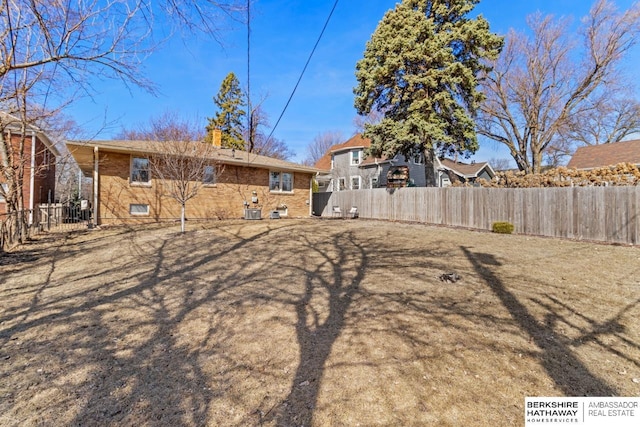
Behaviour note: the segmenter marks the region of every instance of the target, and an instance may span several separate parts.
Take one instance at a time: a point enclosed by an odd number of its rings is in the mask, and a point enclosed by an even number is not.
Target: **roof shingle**
[[[345,142],[331,146],[329,150],[315,163],[315,168],[327,171],[331,170],[331,157],[333,153],[348,149],[355,148],[367,148],[371,145],[371,141],[362,137],[361,134],[357,134]]]
[[[488,164],[487,162],[471,163],[465,163],[457,162],[450,159],[444,158],[439,160],[443,166],[452,170],[458,174],[466,178],[473,177],[477,177],[478,175]]]
[[[235,150],[220,148],[216,148],[212,153],[212,159],[221,163],[234,165],[281,169],[286,171],[303,172],[314,174],[319,171],[315,168],[291,162],[255,154],[240,150]],[[76,152],[91,150],[95,147],[102,151],[108,151],[126,153],[130,153],[151,154],[161,152],[160,148],[163,142],[149,141],[107,140],[105,141],[90,141],[86,142],[78,141],[68,141],[67,145],[74,156]],[[89,164],[80,166],[87,168],[92,166]],[[198,144],[201,142],[193,142]]]
[[[631,163],[635,165],[640,165],[640,140],[627,141],[580,147],[576,151],[566,167],[580,169],[591,169],[595,168],[615,165],[621,163]]]

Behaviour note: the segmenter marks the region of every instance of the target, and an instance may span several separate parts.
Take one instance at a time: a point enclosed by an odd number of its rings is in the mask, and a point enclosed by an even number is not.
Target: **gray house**
[[[378,188],[414,186],[421,187],[426,186],[424,158],[421,153],[409,159],[400,154],[392,158],[365,157],[365,150],[370,147],[371,141],[358,134],[343,143],[332,146],[314,166],[322,171],[317,177],[320,192],[324,192]],[[464,163],[444,158],[436,160],[434,166],[437,186],[444,187],[451,185],[455,182],[472,183],[481,178],[489,180],[496,174],[488,163]]]

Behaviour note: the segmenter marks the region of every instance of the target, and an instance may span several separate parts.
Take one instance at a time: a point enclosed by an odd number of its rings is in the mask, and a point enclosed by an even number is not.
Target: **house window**
[[[370,180],[370,184],[371,188],[377,188],[378,186],[378,178],[376,177],[372,177]]]
[[[423,154],[421,153],[415,153],[413,157],[413,163],[417,165],[419,165],[423,164]]]
[[[351,165],[359,165],[361,161],[361,152],[358,150],[354,151],[351,151]]]
[[[354,190],[359,190],[361,185],[361,177],[359,176],[352,176],[351,179],[351,189]]]
[[[1,184],[0,185],[0,202],[5,202],[6,200],[5,194],[6,195],[8,195],[9,190],[8,185],[7,183],[3,183]]]
[[[270,191],[293,192],[293,174],[291,173],[271,171],[269,177],[270,175],[270,180],[269,185]]]
[[[147,204],[130,204],[130,214],[133,215],[149,215],[149,205]]]
[[[279,216],[288,216],[288,208],[285,204],[281,204],[277,206],[276,205],[275,211],[278,212]]]
[[[338,178],[338,186],[337,191],[342,191],[346,189],[346,182],[345,178]]]
[[[49,150],[47,149],[46,148],[43,152],[43,162],[42,166],[47,170],[51,169],[50,168],[50,163],[51,161],[50,156],[51,154]]]
[[[150,184],[150,180],[149,159],[137,157],[133,157],[131,165],[131,183],[142,184]]]
[[[216,171],[214,166],[209,165],[205,166],[204,165],[203,178],[203,184],[206,185],[212,185],[216,184],[217,180],[216,179]]]

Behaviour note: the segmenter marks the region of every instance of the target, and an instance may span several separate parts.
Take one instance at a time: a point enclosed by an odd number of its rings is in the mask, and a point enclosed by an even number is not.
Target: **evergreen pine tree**
[[[214,103],[218,107],[218,111],[214,117],[209,119],[205,141],[211,144],[214,129],[220,129],[222,134],[222,147],[244,150],[245,146],[243,135],[244,128],[243,119],[246,113],[242,108],[245,104],[239,82],[234,73],[230,72],[225,78],[221,84],[218,94],[214,98]]]
[[[480,0],[404,0],[385,14],[365,48],[364,57],[357,63],[356,74],[358,84],[355,89],[355,106],[359,114],[365,115],[375,109],[385,114],[379,123],[366,125],[364,135],[372,140],[371,153],[393,156],[399,153],[409,156],[424,152],[427,186],[435,186],[434,152],[467,154],[475,152],[478,147],[474,116],[483,96],[477,89],[477,75],[485,66],[483,60],[497,57],[502,47],[503,38],[490,32],[488,22],[481,16],[472,19],[467,16]]]

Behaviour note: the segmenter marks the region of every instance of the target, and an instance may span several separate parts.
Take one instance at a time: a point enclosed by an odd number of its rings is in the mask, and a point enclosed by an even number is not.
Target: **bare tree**
[[[609,119],[605,116],[598,117],[598,109],[589,103],[610,88],[606,86],[608,81],[619,79],[618,67],[625,55],[636,43],[640,27],[640,3],[635,4],[628,10],[619,13],[611,1],[598,0],[591,9],[589,14],[582,22],[579,33],[581,40],[576,39],[567,20],[555,20],[552,16],[532,15],[528,19],[532,37],[511,30],[502,54],[492,65],[493,69],[483,77],[481,83],[487,98],[481,108],[481,113],[478,119],[478,133],[507,146],[519,169],[528,173],[540,172],[544,155],[562,135],[569,135],[572,124],[584,120],[584,114],[593,119]]]
[[[561,132],[561,138],[573,141],[580,145],[595,145],[621,141],[640,130],[640,102],[633,97],[630,88],[619,89],[608,83],[600,93],[585,102],[586,106],[585,111],[572,116],[568,122],[565,130]]]
[[[306,156],[302,164],[313,166],[329,151],[329,149],[333,146],[344,142],[344,138],[339,131],[326,131],[316,135],[312,141],[306,146]]]
[[[152,178],[162,190],[161,195],[175,200],[181,206],[181,232],[185,232],[185,218],[187,202],[197,196],[202,186],[215,184],[221,172],[221,166],[213,157],[215,149],[212,145],[202,142],[204,134],[200,125],[180,118],[176,113],[166,112],[158,117],[150,119],[149,124],[141,126],[133,133],[137,140],[148,141],[148,168]],[[123,129],[123,135],[127,135],[127,131]]]
[[[26,130],[53,117],[78,96],[92,93],[92,83],[97,79],[111,78],[152,91],[154,85],[144,77],[142,66],[147,55],[159,46],[157,41],[179,28],[195,32],[204,32],[218,40],[221,29],[216,23],[222,22],[220,15],[233,18],[247,8],[242,0],[162,0],[155,2],[144,0],[81,0],[73,1],[53,0],[43,1],[21,0],[2,0],[0,4],[0,109],[18,119],[23,138],[17,143],[11,143],[6,137],[7,126],[17,126],[11,121],[0,121],[0,173],[5,183],[9,210],[21,211],[25,207],[22,198],[22,175],[26,158],[24,153]],[[167,22],[171,27],[158,25],[167,32],[155,38],[152,30],[160,22]],[[155,19],[165,15],[168,19]]]
[[[90,199],[90,192],[88,186],[90,180],[84,178],[77,163],[66,147],[65,140],[78,140],[91,139],[86,137],[84,130],[71,118],[67,117],[64,113],[61,112],[45,116],[41,127],[47,130],[47,136],[54,143],[59,154],[56,160],[56,171],[55,198],[56,202],[67,204],[77,202],[82,199]]]
[[[370,125],[379,123],[384,117],[384,113],[376,109],[372,109],[368,114],[364,115],[358,115],[353,119],[353,123],[355,128],[355,134],[361,134],[365,132],[366,125]]]
[[[509,159],[507,158],[492,158],[488,160],[488,162],[494,171],[502,171],[507,170],[511,167],[511,163]]]
[[[147,123],[141,123],[132,129],[122,128],[120,132],[116,135],[116,139],[147,141],[178,141],[182,140],[191,141],[203,141],[206,132],[197,126],[198,119],[187,120],[183,118],[175,111],[166,111],[158,116],[150,118]]]
[[[247,132],[245,130],[245,147],[248,152],[283,160],[287,160],[294,155],[294,154],[284,141],[267,134],[263,129],[268,129],[270,125],[268,116],[261,106],[261,101],[251,112],[249,121],[250,125]]]
[[[185,233],[186,206],[187,202],[197,196],[202,185],[215,184],[220,173],[221,168],[219,163],[214,160],[212,154],[214,149],[212,145],[206,143],[183,140],[176,141],[150,142],[149,150],[153,153],[149,157],[149,169],[153,178],[162,187],[162,195],[173,199],[181,206],[181,232]]]

